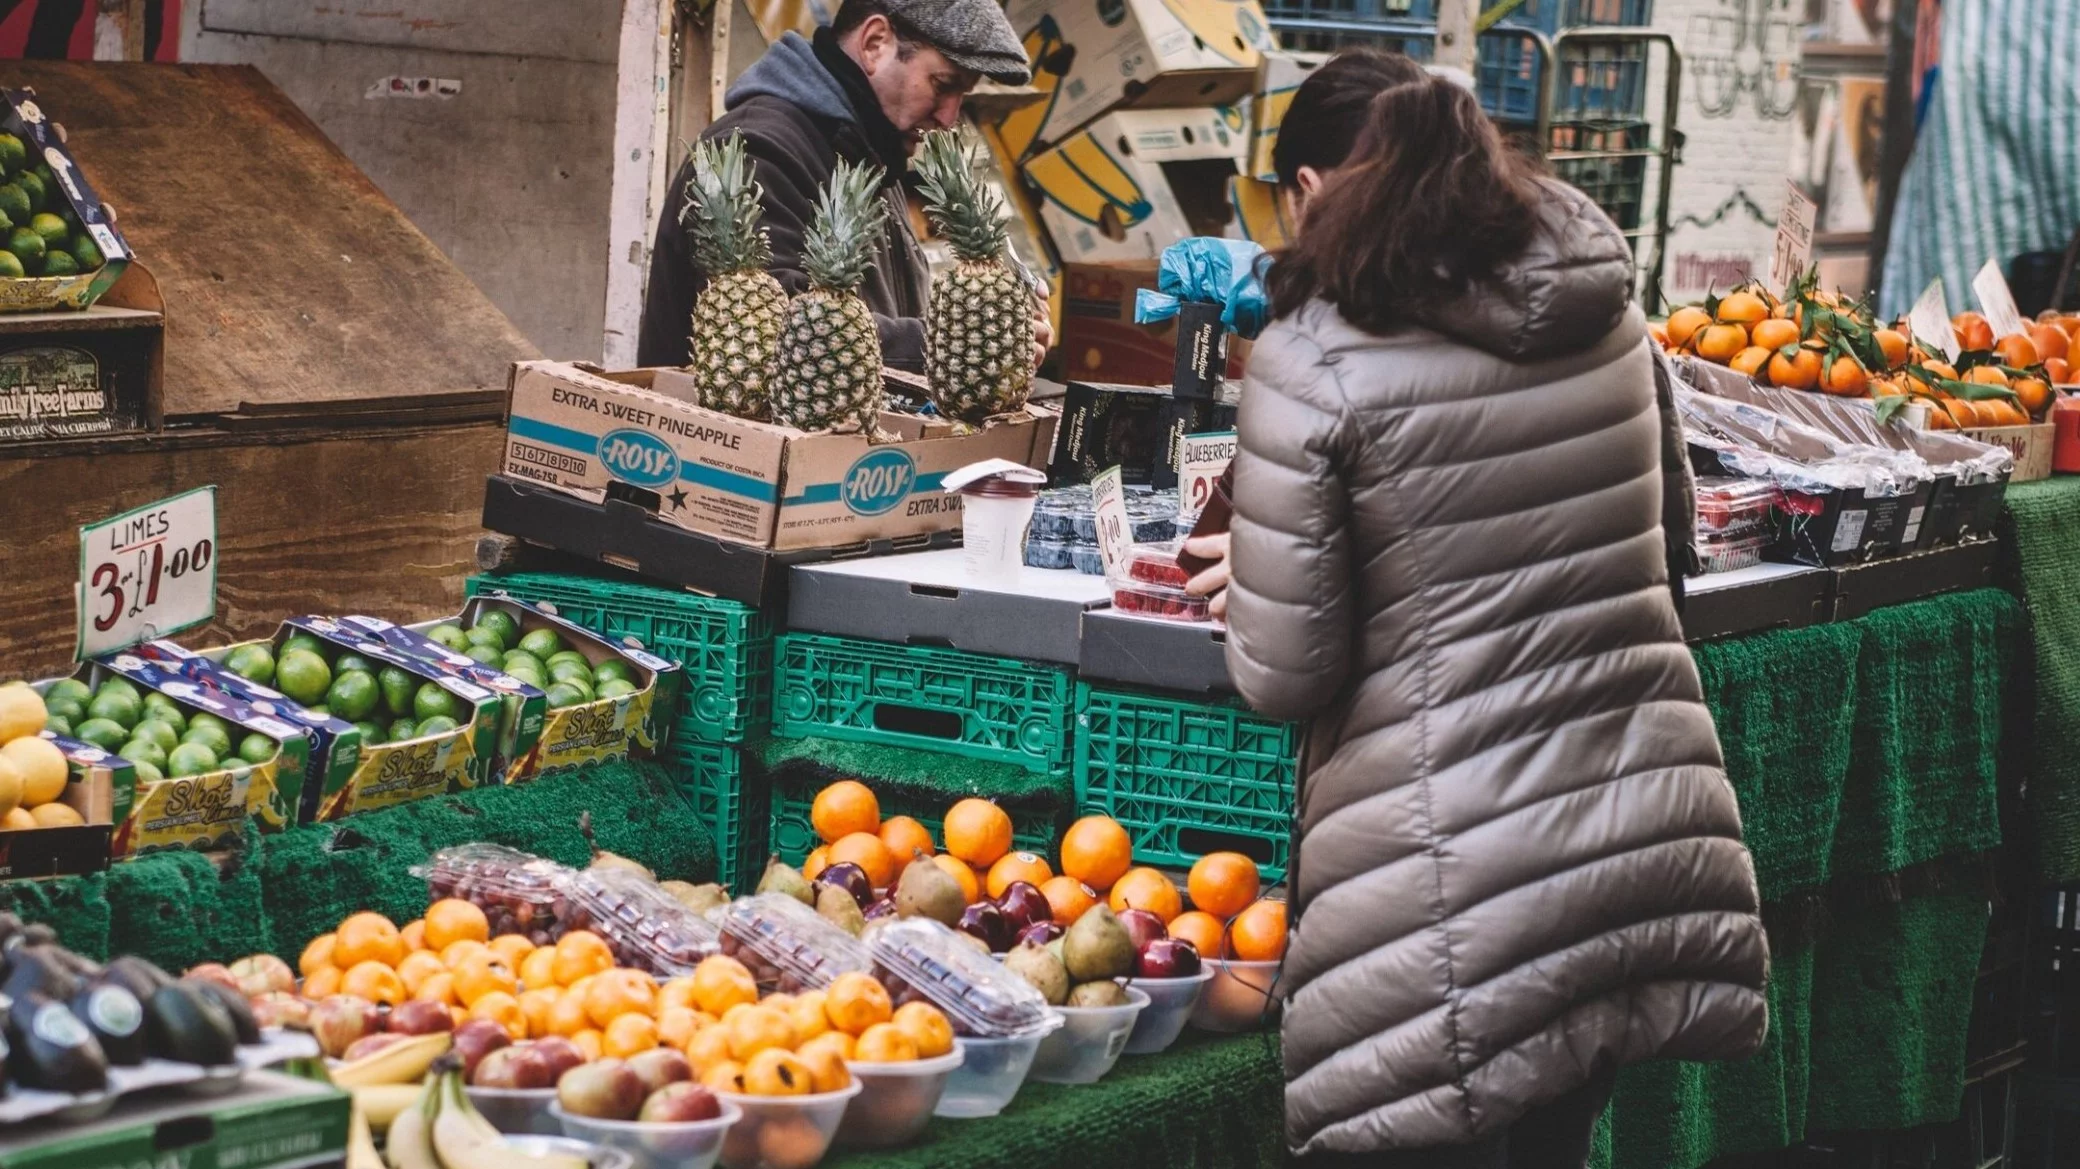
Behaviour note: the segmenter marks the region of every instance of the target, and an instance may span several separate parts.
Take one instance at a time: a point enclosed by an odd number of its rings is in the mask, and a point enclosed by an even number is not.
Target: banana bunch
[[[439,1057],[447,1053],[452,1047],[452,1035],[448,1032],[432,1032],[396,1042],[378,1051],[331,1069],[329,1077],[335,1087],[356,1092],[378,1086],[417,1085]]]
[[[525,1152],[514,1146],[474,1109],[463,1091],[459,1059],[450,1054],[436,1061],[418,1100],[391,1121],[387,1141],[388,1169],[588,1169],[584,1158],[565,1154],[540,1154]]]

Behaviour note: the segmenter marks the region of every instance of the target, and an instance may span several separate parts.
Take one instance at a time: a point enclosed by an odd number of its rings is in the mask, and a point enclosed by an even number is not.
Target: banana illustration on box
[[[999,143],[1013,161],[1024,161],[1039,145],[1039,135],[1048,123],[1061,94],[1059,84],[1073,60],[1073,54],[1069,53],[1058,23],[1052,14],[1047,14],[1023,36],[1023,47],[1032,66],[1031,87],[1047,95],[1045,100],[1011,111],[993,129]]]
[[[1108,236],[1118,239],[1125,230],[1149,218],[1153,206],[1137,181],[1088,131],[1027,164],[1026,174],[1039,188],[1047,202],[1082,223],[1096,226]]]
[[[1256,3],[1245,0],[1162,0],[1162,5],[1178,23],[1196,39],[1196,47],[1212,53],[1234,66],[1252,68],[1257,66],[1262,51],[1271,47],[1271,39],[1261,10]]]
[[[1235,233],[1242,239],[1255,242],[1272,251],[1285,247],[1291,238],[1290,226],[1286,219],[1276,184],[1249,177],[1238,175],[1229,181],[1229,201],[1234,214]]]

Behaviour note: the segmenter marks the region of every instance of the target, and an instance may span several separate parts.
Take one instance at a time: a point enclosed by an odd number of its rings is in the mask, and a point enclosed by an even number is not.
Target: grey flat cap
[[[888,11],[901,23],[909,26],[953,62],[1005,85],[1024,85],[1030,80],[1029,62],[1018,37],[998,0],[883,0]]]

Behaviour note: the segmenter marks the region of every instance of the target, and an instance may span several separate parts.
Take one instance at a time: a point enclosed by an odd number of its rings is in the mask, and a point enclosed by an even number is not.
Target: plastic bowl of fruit
[[[793,1096],[756,1096],[722,1093],[723,1101],[742,1110],[743,1118],[729,1130],[722,1144],[721,1163],[725,1169],[806,1169],[819,1163],[829,1148],[845,1116],[850,1101],[864,1090],[857,1078],[843,1089],[822,1093]]]
[[[561,1136],[567,1131],[550,1109],[557,1099],[557,1091],[554,1087],[539,1089],[508,1089],[465,1086],[465,1094],[475,1109],[500,1132],[509,1135]]]
[[[997,1115],[1014,1098],[1027,1077],[1042,1041],[1065,1022],[1056,1014],[1039,1031],[1007,1038],[962,1036],[963,1063],[951,1073],[933,1115],[950,1118],[979,1118]]]
[[[1084,1084],[1096,1082],[1110,1071],[1124,1051],[1137,1019],[1152,1000],[1145,991],[1131,987],[1125,989],[1126,1003],[1115,1006],[1054,1008],[1065,1020],[1065,1026],[1043,1039],[1029,1074],[1032,1079],[1045,1083]]]
[[[1154,1054],[1166,1050],[1181,1033],[1215,972],[1211,964],[1203,964],[1198,972],[1188,977],[1168,978],[1135,978],[1127,985],[1148,995],[1149,1003],[1135,1021],[1124,1051],[1135,1055]]]
[[[1281,960],[1251,961],[1232,959],[1215,959],[1208,962],[1215,975],[1204,988],[1190,1015],[1191,1025],[1202,1030],[1221,1032],[1234,1032],[1254,1029],[1276,1017],[1280,1005],[1275,993]]]
[[[631,1159],[631,1169],[711,1169],[722,1151],[726,1133],[742,1118],[743,1112],[727,1099],[720,1101],[721,1114],[713,1119],[664,1123],[608,1120],[575,1115],[552,1103],[548,1112],[567,1137],[624,1153]]]
[[[886,1148],[907,1144],[920,1134],[941,1101],[950,1078],[965,1059],[961,1041],[956,1041],[954,1051],[939,1057],[903,1062],[847,1062],[846,1066],[863,1090],[849,1103],[837,1136],[838,1143],[847,1147]]]

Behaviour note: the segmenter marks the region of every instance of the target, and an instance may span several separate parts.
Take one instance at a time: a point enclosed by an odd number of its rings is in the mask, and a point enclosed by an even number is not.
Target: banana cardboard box
[[[1024,173],[1040,204],[1043,221],[1064,263],[1154,261],[1168,245],[1188,236],[1228,235],[1233,213],[1228,202],[1228,181],[1238,174],[1248,146],[1247,125],[1236,107],[1210,107],[1193,109],[1119,110],[1024,164]]]
[[[995,122],[1007,147],[1021,160],[1040,153],[1115,107],[1202,107],[1235,103],[1253,91],[1262,52],[1274,47],[1265,16],[1257,0],[1010,0],[1006,10],[1034,66],[1032,86],[1047,95],[1042,101],[1005,114]]]
[[[214,851],[236,845],[249,821],[267,832],[295,825],[315,745],[306,730],[237,698],[196,683],[128,649],[85,664],[68,679],[38,684],[48,701],[71,683],[98,694],[92,710],[102,712],[73,728],[75,737],[130,761],[129,791],[115,794],[110,857],[119,860],[171,850]],[[135,705],[136,718],[126,728],[120,720],[124,711],[97,698],[110,679],[122,679],[141,697],[156,693],[171,701],[157,706]],[[144,727],[155,721],[164,737],[150,737]]]
[[[889,411],[878,422],[900,441],[875,443],[862,434],[814,433],[743,419],[695,406],[693,380],[676,369],[651,369],[601,374],[559,361],[517,362],[510,381],[504,474],[597,503],[610,495],[640,503],[667,524],[755,547],[785,551],[915,537],[955,529],[961,524],[960,496],[940,490],[945,474],[974,462],[1003,457],[1033,468],[1047,464],[1058,418],[1041,406],[962,435],[943,421]]]
[[[44,730],[40,736],[57,746],[66,759],[67,775],[65,790],[53,803],[62,804],[79,814],[82,823],[0,830],[0,879],[66,876],[103,871],[108,867],[114,819],[127,816],[135,786],[135,767],[130,761],[92,744]]]
[[[1117,383],[1152,386],[1170,386],[1174,374],[1179,323],[1176,319],[1154,324],[1135,323],[1137,292],[1158,289],[1158,269],[1155,261],[1120,264],[1075,263],[1065,266],[1063,278],[1063,323],[1060,346],[1065,376],[1072,382]],[[1240,379],[1250,350],[1250,342],[1236,336],[1227,337],[1226,379]]]
[[[1238,175],[1230,179],[1229,200],[1233,215],[1229,237],[1255,242],[1273,252],[1285,247],[1291,238],[1291,227],[1276,183]]]
[[[1277,178],[1272,159],[1279,128],[1298,88],[1312,71],[1329,58],[1327,54],[1275,50],[1263,54],[1256,88],[1248,103],[1252,139],[1246,172],[1251,177],[1272,183]]]

